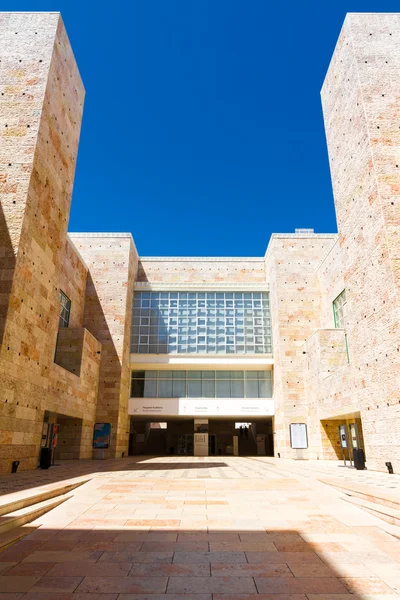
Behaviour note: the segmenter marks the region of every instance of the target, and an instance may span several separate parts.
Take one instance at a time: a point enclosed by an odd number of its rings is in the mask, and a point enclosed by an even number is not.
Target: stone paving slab
[[[225,459],[170,457],[143,459],[126,459],[96,466],[89,481],[74,491],[72,498],[26,527],[27,536],[0,553],[0,600],[92,600],[307,600],[393,600],[400,597],[400,541],[383,529],[376,518],[341,500],[340,495],[309,475],[290,473],[276,461],[264,463],[250,458],[223,457]],[[72,477],[76,474],[72,465],[59,467]],[[87,475],[88,465],[77,465],[77,470],[83,469]],[[23,476],[28,485],[32,483],[28,476]],[[44,485],[39,473],[38,485]]]

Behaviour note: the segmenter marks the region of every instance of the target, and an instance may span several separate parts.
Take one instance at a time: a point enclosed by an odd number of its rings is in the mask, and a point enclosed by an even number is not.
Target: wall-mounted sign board
[[[111,435],[111,423],[95,423],[94,427],[93,442],[93,449],[104,449],[109,448]]]
[[[290,436],[291,448],[296,449],[304,449],[308,448],[307,429],[307,425],[304,423],[291,423],[289,427],[290,429]]]
[[[128,414],[135,416],[173,416],[177,415],[199,417],[206,417],[213,416],[217,417],[230,416],[244,417],[257,416],[270,416],[274,415],[274,399],[245,399],[233,398],[226,399],[220,398],[216,399],[202,398],[159,398],[155,399],[147,398],[129,398]]]

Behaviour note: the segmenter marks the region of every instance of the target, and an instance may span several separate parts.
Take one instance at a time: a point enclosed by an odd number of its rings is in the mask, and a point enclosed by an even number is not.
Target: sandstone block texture
[[[0,13],[0,20],[0,260],[0,381],[0,471],[10,470],[12,460],[20,460],[20,468],[34,468],[37,463],[45,411],[81,420],[79,439],[74,441],[74,453],[82,457],[91,455],[91,441],[95,419],[101,344],[88,332],[80,331],[71,342],[71,346],[79,346],[80,361],[75,357],[76,374],[54,363],[60,310],[60,288],[72,298],[71,326],[80,329],[82,325],[87,269],[67,238],[67,228],[75,170],[84,98],[84,90],[63,23],[59,13]],[[64,360],[68,346],[63,338]]]
[[[110,422],[112,427],[111,447],[104,452],[105,457],[113,458],[128,454],[129,428],[128,402],[130,395],[130,370],[129,361],[132,314],[133,288],[138,268],[138,256],[131,234],[82,234],[69,234],[89,269],[83,323],[85,328],[95,336],[102,346],[96,418],[97,422]]]
[[[140,257],[137,279],[138,284],[149,284],[155,286],[169,286],[169,290],[176,286],[186,285],[188,289],[200,289],[205,285],[217,286],[222,285],[229,289],[233,286],[241,287],[259,285],[265,287],[265,264],[263,258],[192,258],[170,257],[166,258],[154,257]]]
[[[346,327],[349,349],[349,366],[339,370],[340,381],[332,381],[326,389],[325,405],[335,404],[335,412],[352,405],[360,411],[369,468],[385,470],[385,461],[391,461],[396,471],[400,469],[400,227],[400,19],[400,14],[363,14],[347,14],[322,90],[322,101],[339,233],[338,252],[341,256],[347,301]]]
[[[279,453],[284,458],[294,458],[296,454],[295,450],[291,449],[289,427],[290,423],[306,423],[310,434],[313,419],[317,417],[310,412],[309,396],[306,391],[306,370],[304,358],[305,345],[307,341],[321,326],[322,304],[322,294],[317,272],[319,265],[335,243],[337,238],[337,234],[273,234],[268,247],[265,259],[267,281],[270,287],[270,298],[273,332],[272,330],[274,365],[274,400],[275,404],[274,435],[275,454]],[[314,442],[320,448],[320,437],[318,432],[317,436],[309,436],[310,447]]]

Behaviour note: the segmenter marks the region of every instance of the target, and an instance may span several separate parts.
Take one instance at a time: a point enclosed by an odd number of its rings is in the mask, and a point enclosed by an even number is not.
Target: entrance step
[[[364,483],[344,481],[340,479],[335,478],[317,477],[318,481],[331,486],[346,494],[369,502],[375,504],[380,505],[400,511],[400,496],[393,494],[387,490],[378,489],[372,485],[368,485]]]
[[[400,537],[400,511],[383,505],[378,504],[356,497],[349,495],[345,495],[342,499],[362,509],[376,517],[394,526],[398,529],[398,533],[397,537]]]
[[[63,495],[90,481],[86,479],[64,485],[56,485],[51,487],[47,487],[39,492],[37,491],[30,493],[24,490],[23,492],[17,492],[4,498],[0,498],[0,517],[23,508]]]
[[[72,497],[72,495],[68,495],[58,496],[56,499],[52,498],[18,510],[9,513],[0,520],[0,535],[14,529],[19,528],[26,524],[31,522],[53,509]]]
[[[0,552],[8,547],[25,536],[37,530],[40,526],[25,525],[8,531],[0,534]],[[1,560],[1,553],[0,555],[0,562]]]

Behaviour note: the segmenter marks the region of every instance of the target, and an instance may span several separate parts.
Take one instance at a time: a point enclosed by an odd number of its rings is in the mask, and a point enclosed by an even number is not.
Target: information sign
[[[296,449],[304,449],[308,448],[307,431],[307,425],[304,423],[290,423],[290,434],[291,448]]]

